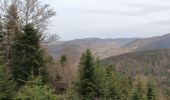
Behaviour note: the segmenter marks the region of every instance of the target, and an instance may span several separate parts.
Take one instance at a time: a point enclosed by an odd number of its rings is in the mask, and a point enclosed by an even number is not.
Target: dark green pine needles
[[[46,69],[44,65],[44,61],[45,62],[43,58],[43,51],[40,46],[40,35],[38,35],[38,31],[31,25],[26,25],[22,31],[22,32],[17,33],[14,40],[15,40],[13,45],[12,45],[10,65],[14,79],[16,80],[19,86],[25,83],[25,81],[28,81],[31,74],[32,71],[34,76],[39,76],[41,73],[45,80],[46,74]]]
[[[79,82],[77,84],[77,90],[79,94],[80,95],[82,100],[93,100],[95,96],[95,84],[94,79],[95,81],[94,76],[94,68],[95,64],[94,59],[92,55],[90,50],[89,49],[83,54],[82,55],[82,56],[80,60],[79,67]]]

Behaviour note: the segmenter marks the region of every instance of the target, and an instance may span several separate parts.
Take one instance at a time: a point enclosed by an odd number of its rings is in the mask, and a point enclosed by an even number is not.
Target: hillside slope
[[[107,57],[121,54],[130,52],[139,51],[153,50],[160,49],[169,49],[170,47],[170,34],[166,34],[166,35],[159,36],[148,38],[127,38],[109,39],[90,38],[81,39],[77,39],[68,41],[58,41],[49,45],[48,46],[48,50],[51,55],[55,58],[58,58],[61,54],[72,55],[76,56],[76,57],[78,60],[80,56],[84,51],[84,50],[88,48],[92,50],[93,53],[97,56],[101,58],[107,58]]]
[[[135,38],[115,39],[107,39],[91,38],[88,38],[84,39],[79,39],[68,41],[58,41],[55,43],[51,43],[53,44],[48,45],[48,49],[49,53],[55,58],[58,58],[61,54],[72,55],[76,55],[79,59],[80,55],[84,52],[84,50],[88,48],[92,50],[95,55],[101,58],[105,58],[110,56],[111,55],[115,55],[122,54],[122,52],[126,52],[126,50],[125,49],[121,49],[120,47],[137,39]]]
[[[103,65],[106,66],[113,65],[117,68],[116,69],[123,73],[127,74],[133,77],[133,76],[140,75],[150,76],[150,75],[154,77],[157,81],[158,85],[163,86],[170,87],[170,53],[170,49],[165,49],[167,50],[159,50],[147,51],[143,51],[131,53],[123,54],[118,56],[114,56],[101,60]]]
[[[150,38],[138,39],[127,44],[121,47],[125,48],[129,48],[131,52],[132,51],[136,51],[149,50],[161,49],[165,49],[170,48],[170,33],[168,34],[167,34],[160,36],[152,37]]]

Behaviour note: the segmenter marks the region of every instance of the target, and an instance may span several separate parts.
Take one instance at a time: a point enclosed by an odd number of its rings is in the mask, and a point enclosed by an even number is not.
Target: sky
[[[48,32],[52,34],[58,34],[62,41],[63,40],[68,40],[84,38],[120,38],[143,37],[149,37],[161,35],[165,34],[170,33],[170,0],[42,0],[43,3],[48,4],[55,10],[57,11],[57,15],[51,19]]]

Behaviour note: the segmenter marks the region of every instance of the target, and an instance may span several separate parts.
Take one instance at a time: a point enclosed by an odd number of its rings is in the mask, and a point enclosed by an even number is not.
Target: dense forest
[[[142,78],[146,81],[149,79],[155,80],[158,86],[162,88],[159,88],[165,90],[170,91],[170,72],[169,68],[170,70],[169,64],[170,66],[169,58],[170,60],[170,50],[168,49],[163,49],[161,50],[155,50],[145,51],[141,51],[130,53],[120,55],[116,56],[113,56],[102,60],[102,64],[107,66],[110,65],[114,65],[114,66],[117,70],[123,74],[129,75],[130,76],[134,78],[138,76],[139,77],[144,77]]]
[[[165,84],[167,90],[169,86],[168,79],[168,70],[164,70],[163,68],[159,69],[159,65],[167,63],[167,65],[163,65],[163,67],[168,67],[168,54],[156,52],[159,55],[154,55],[154,52],[150,52],[150,55],[153,55],[153,58],[148,58],[145,53],[140,56],[136,58],[135,63],[131,62],[135,60],[127,60],[127,64],[122,58],[116,61],[120,63],[118,67],[125,70],[117,70],[116,62],[112,63],[108,62],[104,65],[100,62],[99,58],[95,57],[89,48],[82,55],[79,62],[78,67],[77,73],[75,76],[74,80],[69,81],[69,83],[64,79],[65,75],[68,75],[72,73],[65,74],[65,72],[68,68],[69,60],[65,54],[61,55],[59,62],[56,61],[48,54],[46,46],[50,41],[56,40],[54,36],[50,36],[46,34],[46,30],[48,25],[49,19],[57,13],[47,5],[43,5],[42,3],[37,0],[4,0],[0,2],[0,68],[0,100],[169,100],[169,91],[158,88],[160,84]],[[164,76],[163,81],[160,81],[159,85],[156,80],[152,79],[145,81],[141,78],[134,78],[133,75],[136,75],[136,71],[139,71],[134,68],[135,71],[131,73],[126,73],[128,67],[137,64],[137,58],[144,59],[141,57],[146,57],[143,62],[147,64],[148,70],[143,70],[143,66],[136,67],[140,69],[141,73],[147,74],[152,73],[149,71],[153,71],[153,75]],[[120,65],[122,62],[129,65],[129,66]],[[154,69],[151,65],[155,65]],[[160,58],[161,60],[157,59]]]
[[[169,84],[170,80],[169,68],[170,62],[169,63],[170,55],[170,50],[168,49],[166,50],[160,50],[144,51],[136,52],[132,53],[124,54],[117,56],[110,57],[102,60],[103,65],[114,65],[121,73],[125,73],[131,76],[135,76],[137,74],[142,74],[147,76],[151,75],[157,78],[158,84],[161,85],[167,85],[169,88],[170,82]]]

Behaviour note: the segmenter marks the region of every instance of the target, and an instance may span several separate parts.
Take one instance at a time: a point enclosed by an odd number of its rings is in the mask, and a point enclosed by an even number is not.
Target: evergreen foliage
[[[77,93],[78,93],[82,100],[92,100],[94,99],[96,94],[95,91],[94,70],[95,62],[90,50],[88,49],[83,55],[82,53],[82,57],[80,59],[79,68],[80,66],[79,71],[79,79],[77,83],[75,84],[77,85],[76,88]]]
[[[170,68],[170,60],[169,62],[170,56],[170,49],[160,49],[162,50],[157,50],[141,51],[124,54],[116,56],[109,57],[109,58],[104,59],[103,58],[101,62],[103,66],[115,65],[117,71],[121,73],[125,74],[133,78],[133,80],[136,76],[140,75],[143,75],[147,77],[153,76],[152,77],[154,78],[155,82],[159,84],[160,85],[159,88],[166,88],[170,87],[170,75],[168,70],[166,70]]]
[[[133,96],[133,100],[147,100],[146,96],[146,92],[142,84],[143,83],[139,81],[137,84],[135,89],[136,89]]]
[[[67,59],[66,55],[61,55],[60,59],[60,63],[62,67],[64,67],[67,61]]]
[[[27,84],[21,88],[19,92],[17,94],[16,99],[23,100],[58,100],[58,98],[56,94],[55,95],[53,88],[52,90],[49,86],[45,85],[42,85],[41,81],[41,77],[38,77],[34,79],[27,82]]]
[[[129,100],[130,92],[132,88],[131,87],[130,81],[129,78],[123,75],[121,75],[115,71],[114,67],[111,66],[107,67],[106,67],[105,71],[106,69],[105,83],[104,81],[105,85],[104,84],[103,88],[105,94],[104,96],[105,100]]]
[[[63,79],[64,77],[64,73],[67,62],[67,56],[63,54],[62,56],[61,54],[60,61],[61,69],[61,73],[60,78]]]
[[[33,75],[38,76],[38,75],[42,75],[43,76],[43,80],[47,79],[47,75],[44,58],[44,54],[43,51],[40,46],[40,37],[38,34],[38,30],[34,29],[35,28],[31,25],[26,25],[23,30],[23,31],[15,35],[15,41],[13,45],[12,46],[10,64],[12,71],[13,76],[16,81],[17,81],[18,85],[20,85],[24,84],[24,81],[28,81],[28,79],[31,74],[31,70],[33,69]]]
[[[0,100],[9,100],[13,98],[15,94],[16,90],[15,91],[15,86],[16,86],[14,81],[10,75],[10,74],[6,68],[7,67],[1,66],[0,67]]]
[[[94,99],[103,100],[130,100],[131,91],[132,87],[132,81],[127,77],[116,72],[113,66],[105,67],[101,66],[98,58],[95,60],[90,51],[91,50],[87,50],[82,56],[80,60],[80,66],[79,75],[79,79],[74,83],[73,90],[75,89],[75,92],[71,90],[72,96],[68,96],[73,99],[78,98],[81,100],[96,100]],[[78,95],[79,97],[75,96]]]
[[[155,84],[151,82],[149,82],[147,88],[147,100],[157,100],[157,93]]]
[[[96,91],[95,89],[96,93],[96,98],[104,98],[105,94],[105,91],[104,91],[106,87],[105,86],[106,79],[105,76],[106,78],[106,73],[105,68],[100,66],[99,62],[98,61],[100,60],[97,59],[95,68],[94,73],[95,77],[94,75],[95,79],[94,82],[95,80],[95,87]]]

